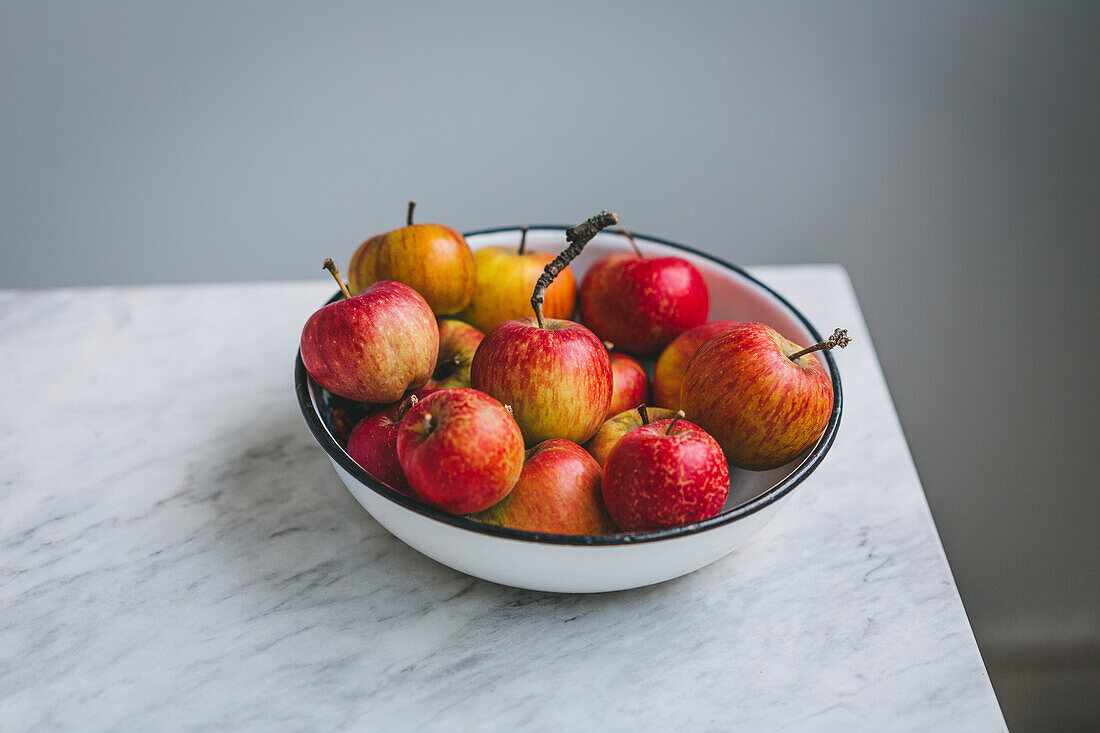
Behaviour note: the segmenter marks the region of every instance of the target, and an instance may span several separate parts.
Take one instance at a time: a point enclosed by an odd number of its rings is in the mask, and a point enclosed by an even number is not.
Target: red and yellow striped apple
[[[675,411],[680,409],[680,390],[684,372],[695,353],[702,344],[726,328],[736,325],[738,321],[720,320],[706,323],[683,332],[672,341],[661,353],[656,363],[654,375],[654,404]]]

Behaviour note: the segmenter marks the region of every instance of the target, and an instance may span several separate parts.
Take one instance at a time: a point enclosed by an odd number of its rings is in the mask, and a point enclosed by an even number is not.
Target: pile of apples
[[[833,389],[827,372],[812,352],[848,343],[839,329],[830,340],[804,350],[761,323],[707,321],[710,297],[702,274],[683,257],[645,257],[631,237],[632,250],[605,256],[590,267],[579,287],[568,264],[600,230],[618,223],[618,216],[604,211],[566,232],[567,247],[559,254],[526,250],[526,228],[519,244],[471,250],[460,233],[440,224],[414,224],[411,202],[406,226],[365,240],[350,261],[348,286],[331,260],[325,262],[345,296],[313,313],[302,330],[301,357],[311,377],[328,392],[329,422],[351,457],[369,473],[395,490],[439,509],[507,527],[549,533],[598,534],[666,528],[702,520],[720,512],[729,493],[729,465],[762,471],[789,463],[819,438],[832,412]],[[651,406],[649,373],[640,360],[654,360]],[[579,299],[580,321],[572,320]]]

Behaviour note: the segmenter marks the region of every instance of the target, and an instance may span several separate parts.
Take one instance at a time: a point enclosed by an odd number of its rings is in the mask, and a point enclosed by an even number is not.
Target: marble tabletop
[[[754,272],[802,308],[821,331],[844,325],[856,339],[838,358],[845,386],[845,413],[834,449],[767,527],[728,557],[683,578],[638,590],[596,595],[560,595],[514,589],[470,578],[421,556],[387,533],[351,498],[306,428],[294,398],[291,371],[301,325],[332,291],[331,281],[0,292],[0,351],[5,365],[0,400],[0,730],[515,730],[1004,730],[1005,726],[952,578],[850,282],[842,267],[755,267]]]

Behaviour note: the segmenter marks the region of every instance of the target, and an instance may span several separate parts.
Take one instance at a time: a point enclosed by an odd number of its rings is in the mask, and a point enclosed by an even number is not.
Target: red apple
[[[683,375],[691,359],[702,344],[721,331],[738,323],[737,321],[722,320],[709,322],[685,331],[675,338],[661,353],[656,363],[654,375],[654,403],[674,411],[680,409],[680,391]]]
[[[438,350],[439,333],[434,316],[423,297],[410,287],[399,282],[383,281],[370,286],[360,294],[326,305],[308,319],[303,329],[300,344],[301,356],[306,369],[316,382],[331,393],[356,401],[388,404],[399,400],[408,389],[416,389],[424,385],[434,369]],[[347,296],[347,291],[329,259],[327,263]]]
[[[610,356],[613,379],[613,387],[612,398],[605,419],[624,411],[646,403],[649,397],[649,379],[643,366],[636,360],[628,355],[613,351]]]
[[[457,314],[468,304],[473,295],[476,284],[476,267],[472,253],[462,235],[453,229],[440,224],[412,224],[414,202],[410,202],[407,219],[407,226],[369,238],[358,247],[349,266],[349,284],[352,292],[357,293],[373,283],[386,280],[403,282],[422,294],[436,315]]]
[[[642,412],[642,407],[623,411],[605,421],[591,438],[584,444],[584,448],[593,456],[600,465],[604,465],[608,456],[624,435],[636,428],[655,420],[658,420],[674,416],[673,411],[662,408],[652,407],[645,408],[645,416]]]
[[[458,317],[484,332],[507,320],[534,316],[530,298],[537,281],[544,269],[555,257],[551,253],[525,250],[526,231],[524,227],[519,247],[493,246],[482,248],[474,252],[476,267],[476,289],[470,302]],[[576,282],[572,269],[567,266],[552,282],[545,294],[544,317],[571,319],[575,306]]]
[[[603,343],[587,328],[571,321],[543,318],[542,303],[546,290],[555,277],[597,232],[618,221],[614,214],[604,212],[565,232],[570,246],[545,268],[536,285],[530,301],[537,317],[505,321],[489,332],[475,354],[471,376],[471,385],[510,405],[528,446],[553,438],[563,438],[579,443],[588,439],[604,420],[612,395],[611,362]]]
[[[470,387],[470,372],[474,355],[485,334],[467,323],[454,319],[444,318],[439,320],[439,354],[432,377],[428,382],[428,387],[439,389]]]
[[[602,342],[586,328],[572,321],[549,319],[540,327],[534,317],[503,322],[487,334],[475,353],[471,374],[472,386],[511,406],[528,446],[553,438],[562,438],[576,442],[587,440],[602,423],[612,396],[612,374],[610,358]]]
[[[442,390],[428,396],[410,409],[398,427],[397,455],[405,476],[415,495],[427,504],[454,514],[464,514],[484,510],[499,502],[514,488],[522,469],[524,456],[523,437],[515,421],[504,405],[483,392],[468,388]]]
[[[522,472],[515,487],[501,502],[473,517],[481,521],[502,526],[539,532],[594,535],[615,533],[616,529],[605,509],[601,494],[601,466],[576,443],[560,439],[550,439],[528,450]]]
[[[600,339],[612,342],[618,349],[642,358],[654,357],[679,334],[706,321],[709,310],[709,293],[701,274],[690,262],[678,257],[643,258],[631,252],[605,256],[592,265],[585,274],[580,289],[580,309],[583,321]]]
[[[370,474],[399,492],[408,495],[412,494],[397,457],[396,443],[399,424],[409,409],[426,396],[438,390],[422,388],[401,402],[389,405],[361,419],[352,430],[347,443],[347,454]]]
[[[701,428],[682,419],[675,418],[670,420],[660,420],[634,430],[625,435],[611,452],[604,467],[602,491],[605,504],[615,524],[626,532],[673,527],[714,516],[723,508],[729,490],[729,470],[719,444]]]
[[[779,467],[794,459],[818,439],[826,426],[833,407],[833,391],[829,375],[818,359],[809,354],[797,356],[801,348],[764,324],[749,322],[724,330],[703,344],[689,363],[682,382],[680,403],[687,416],[716,437],[731,465],[754,470],[766,470]],[[838,329],[832,345],[847,345],[847,335]],[[831,348],[826,341],[812,349]]]

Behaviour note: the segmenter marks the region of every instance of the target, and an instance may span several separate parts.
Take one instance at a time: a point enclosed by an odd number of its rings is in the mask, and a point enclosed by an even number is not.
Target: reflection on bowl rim
[[[754,513],[779,500],[805,479],[822,461],[834,441],[839,425],[842,408],[842,388],[835,360],[829,351],[822,351],[832,383],[834,395],[833,408],[823,434],[793,472],[759,495],[707,519],[672,528],[605,535],[569,535],[529,531],[488,524],[460,515],[451,515],[398,492],[369,474],[348,455],[331,434],[315,407],[311,387],[319,389],[307,373],[299,350],[296,361],[295,386],[300,407],[309,428],[326,453],[354,478],[380,495],[409,510],[434,520],[482,534],[507,539],[557,545],[592,546],[624,545],[673,539],[722,526]],[[807,329],[815,343],[823,339],[804,315],[781,295],[739,267],[713,255],[665,239],[632,232],[634,237],[688,252],[711,261],[734,272],[765,291],[789,309]],[[522,226],[505,226],[463,233],[465,237],[520,231]],[[541,230],[563,231],[569,227],[554,225],[529,226],[530,231]],[[329,302],[336,300],[341,295],[337,292]]]

